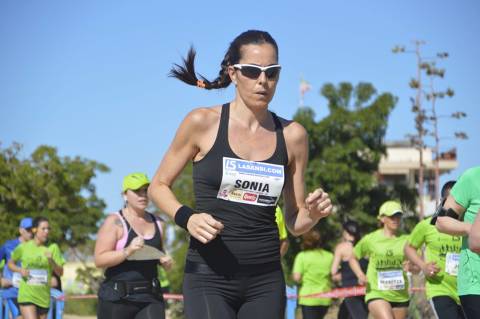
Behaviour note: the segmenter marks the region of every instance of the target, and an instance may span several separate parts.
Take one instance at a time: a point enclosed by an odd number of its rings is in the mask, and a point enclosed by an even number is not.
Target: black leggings
[[[364,300],[364,296],[356,296],[352,297],[348,297],[344,298],[339,310],[337,318],[340,319],[367,319],[368,315],[368,310],[366,304]]]
[[[302,313],[302,318],[305,319],[320,319],[324,318],[324,317],[328,311],[329,306],[309,306],[301,305]]]
[[[232,278],[226,278],[220,275],[212,274],[185,273],[183,287],[185,315],[187,319],[276,319],[284,318],[286,294],[286,288],[282,270],[275,270],[270,272],[256,275],[243,275]]]
[[[97,311],[97,319],[102,319],[165,319],[165,310],[163,301],[149,303],[124,300],[112,302],[99,299],[99,303]]]
[[[465,317],[463,313],[462,307],[455,302],[455,300],[448,296],[436,296],[431,299],[431,305],[435,313],[435,314],[438,319],[464,319]]]
[[[467,319],[476,319],[480,318],[480,295],[464,295],[459,297],[463,308],[463,310]]]

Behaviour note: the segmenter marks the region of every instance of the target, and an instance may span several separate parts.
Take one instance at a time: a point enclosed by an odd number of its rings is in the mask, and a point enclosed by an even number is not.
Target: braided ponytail
[[[178,79],[187,84],[210,90],[213,89],[219,89],[228,87],[232,81],[228,73],[228,67],[237,63],[238,63],[241,57],[240,50],[243,45],[254,44],[260,44],[269,43],[276,49],[278,59],[278,47],[275,41],[268,32],[253,30],[249,30],[236,37],[229,47],[220,66],[221,68],[216,79],[210,81],[200,74],[196,74],[194,63],[196,52],[192,45],[189,50],[186,58],[182,58],[183,62],[183,65],[175,64],[169,72],[169,76]]]
[[[183,66],[178,64],[174,64],[174,66],[170,71],[169,76],[176,78],[187,84],[210,90],[215,89],[226,88],[232,82],[228,74],[228,67],[230,64],[228,60],[228,51],[221,64],[221,69],[218,76],[214,81],[210,81],[200,74],[195,73],[194,59],[195,61],[196,52],[192,45],[190,48],[186,58],[182,58],[183,62]]]

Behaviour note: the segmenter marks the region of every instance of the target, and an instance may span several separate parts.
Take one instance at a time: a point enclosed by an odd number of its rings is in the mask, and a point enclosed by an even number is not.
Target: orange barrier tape
[[[341,298],[357,296],[365,295],[366,290],[365,286],[353,286],[355,287],[340,288],[336,288],[330,291],[298,296],[299,295],[293,294],[287,295],[287,299],[296,299],[300,297],[305,298]],[[61,300],[74,300],[89,299],[93,299],[97,298],[97,295],[90,294],[92,295],[67,295],[58,299]],[[179,294],[164,294],[164,300],[174,300],[183,301],[183,295]],[[408,290],[411,292],[416,292],[425,291],[425,287],[412,287]]]

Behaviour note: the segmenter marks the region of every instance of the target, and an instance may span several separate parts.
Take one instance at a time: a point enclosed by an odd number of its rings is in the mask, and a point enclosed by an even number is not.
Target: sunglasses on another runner
[[[264,72],[265,72],[266,77],[270,80],[276,79],[277,78],[279,74],[282,66],[277,64],[264,67],[258,66],[259,65],[247,64],[234,64],[233,67],[241,72],[243,76],[247,77],[251,79],[257,79],[263,71]]]

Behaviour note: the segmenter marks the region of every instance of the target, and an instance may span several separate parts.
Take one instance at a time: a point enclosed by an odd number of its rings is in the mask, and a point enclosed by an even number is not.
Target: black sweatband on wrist
[[[179,226],[187,230],[187,224],[190,217],[195,213],[193,209],[185,205],[184,205],[179,208],[175,214],[174,219],[175,223]]]

